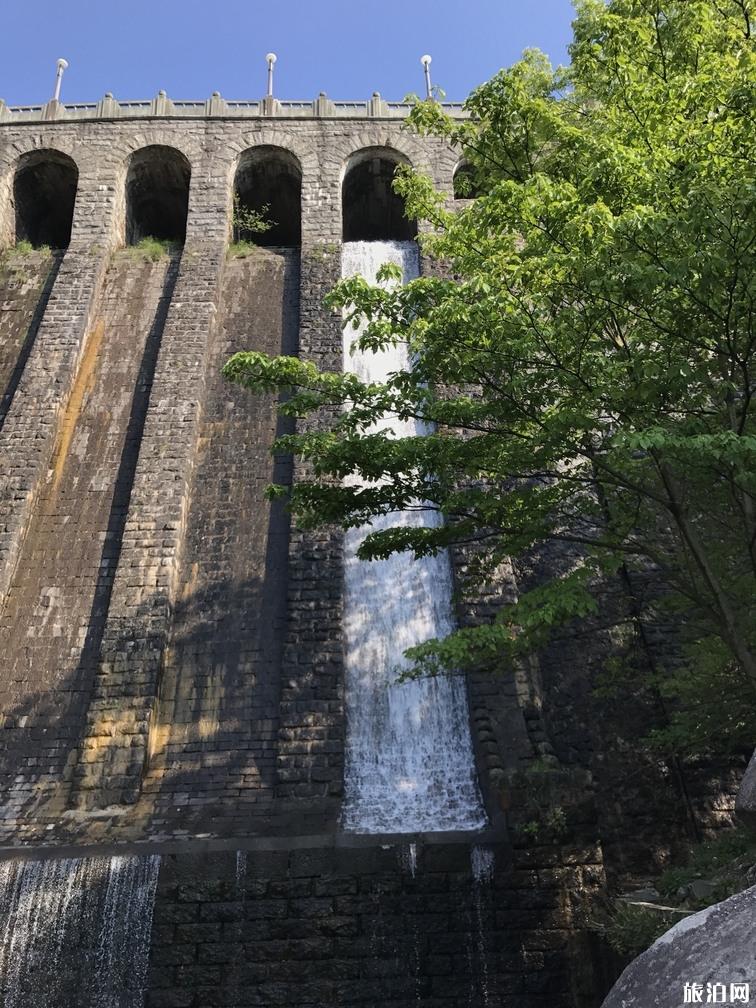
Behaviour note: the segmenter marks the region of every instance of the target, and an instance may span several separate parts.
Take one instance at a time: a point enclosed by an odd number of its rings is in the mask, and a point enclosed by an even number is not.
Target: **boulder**
[[[744,775],[737,795],[735,808],[738,815],[742,820],[752,827],[756,827],[756,751],[750,761]]]
[[[679,1008],[686,1003],[732,1003],[730,984],[750,984],[750,993],[750,1004],[756,996],[756,886],[685,918],[676,924],[627,967],[603,1003],[602,1008]],[[700,985],[700,999],[686,999],[686,985]],[[722,998],[722,989],[706,985],[725,984],[726,997]]]
[[[693,900],[709,901],[714,897],[717,887],[715,882],[703,879],[696,879],[691,882],[688,887],[688,894]]]

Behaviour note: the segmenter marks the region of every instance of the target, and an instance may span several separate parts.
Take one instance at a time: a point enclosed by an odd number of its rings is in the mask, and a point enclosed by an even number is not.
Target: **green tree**
[[[356,525],[423,501],[446,519],[440,527],[399,527],[367,536],[361,555],[377,558],[405,548],[421,556],[460,541],[478,543],[475,580],[489,576],[506,556],[517,558],[541,543],[569,543],[573,560],[482,628],[464,630],[412,650],[417,674],[500,662],[538,646],[560,625],[595,612],[605,577],[653,570],[660,588],[647,603],[634,599],[636,621],[649,617],[643,605],[672,609],[689,655],[685,666],[668,672],[659,687],[684,702],[689,718],[671,729],[705,747],[717,731],[743,742],[756,704],[756,623],[752,605],[756,580],[756,436],[753,405],[756,326],[756,58],[748,0],[578,0],[570,67],[556,70],[535,50],[474,92],[466,104],[470,119],[452,121],[434,101],[417,102],[409,119],[417,132],[445,137],[469,163],[477,198],[453,209],[422,174],[401,168],[395,182],[410,214],[432,225],[422,241],[428,253],[449,265],[449,279],[426,275],[403,286],[372,286],[360,278],[344,279],[329,299],[350,321],[367,318],[363,348],[405,341],[415,362],[412,372],[394,375],[385,385],[363,384],[354,375],[326,373],[299,359],[241,352],[227,363],[225,375],[253,390],[287,389],[283,412],[299,419],[331,406],[329,424],[281,438],[276,450],[295,453],[311,462],[313,478],[294,487],[290,503],[300,523]],[[436,429],[422,438],[392,439],[369,428],[384,413],[421,417]],[[727,723],[710,715],[709,701],[722,705],[723,695],[730,701]],[[343,480],[356,473],[363,485]]]
[[[235,242],[249,242],[259,235],[263,234],[275,226],[276,222],[269,220],[270,204],[262,204],[258,210],[244,204],[236,193],[233,202],[233,209],[232,224],[233,238]]]

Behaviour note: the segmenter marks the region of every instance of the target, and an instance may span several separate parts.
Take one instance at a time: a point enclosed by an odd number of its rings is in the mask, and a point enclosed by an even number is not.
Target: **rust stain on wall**
[[[99,318],[92,327],[87,339],[75,382],[65,411],[58,441],[53,458],[53,472],[51,494],[55,494],[59,488],[76,427],[86,395],[93,388],[97,362],[105,332],[105,321]]]

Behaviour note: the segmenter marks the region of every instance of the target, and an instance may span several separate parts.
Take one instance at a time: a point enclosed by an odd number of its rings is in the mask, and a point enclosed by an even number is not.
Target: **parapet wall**
[[[0,99],[0,122],[25,123],[33,122],[143,118],[148,117],[195,118],[257,118],[261,117],[286,118],[404,119],[412,107],[409,102],[386,102],[377,91],[366,101],[332,101],[322,92],[312,101],[283,101],[270,97],[257,100],[225,100],[216,91],[206,100],[171,100],[162,89],[153,99],[118,101],[109,92],[98,102],[70,104],[66,105],[54,99],[42,105],[8,106]],[[456,117],[466,117],[463,103],[445,103],[443,108]]]

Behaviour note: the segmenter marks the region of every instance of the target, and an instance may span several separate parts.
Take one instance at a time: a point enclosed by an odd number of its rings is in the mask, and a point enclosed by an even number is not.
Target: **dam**
[[[608,982],[581,904],[607,884],[599,824],[627,862],[642,853],[650,823],[640,794],[636,832],[599,800],[615,783],[595,757],[610,730],[582,679],[588,658],[577,648],[516,668],[396,685],[401,651],[422,639],[485,620],[517,596],[518,572],[503,564],[499,582],[462,601],[453,587],[469,560],[462,549],[414,563],[405,556],[364,564],[355,557],[362,530],[299,530],[263,488],[304,478],[302,462],[270,455],[271,442],[285,429],[272,396],[254,396],[222,380],[221,367],[239,349],[298,355],[329,370],[354,369],[373,378],[411,365],[405,356],[353,355],[340,316],[323,305],[339,278],[359,273],[371,280],[383,261],[401,264],[405,281],[434,271],[390,182],[399,163],[427,172],[453,208],[460,153],[438,139],[416,136],[403,125],[409,106],[373,96],[366,102],[225,101],[173,101],[161,91],[153,100],[0,108],[0,639],[4,661],[0,689],[0,998],[8,1008],[207,1008],[211,1006],[447,1008],[580,1008],[599,1004]],[[231,241],[234,206],[269,213],[273,226],[240,252]],[[660,805],[673,785],[659,784]]]

